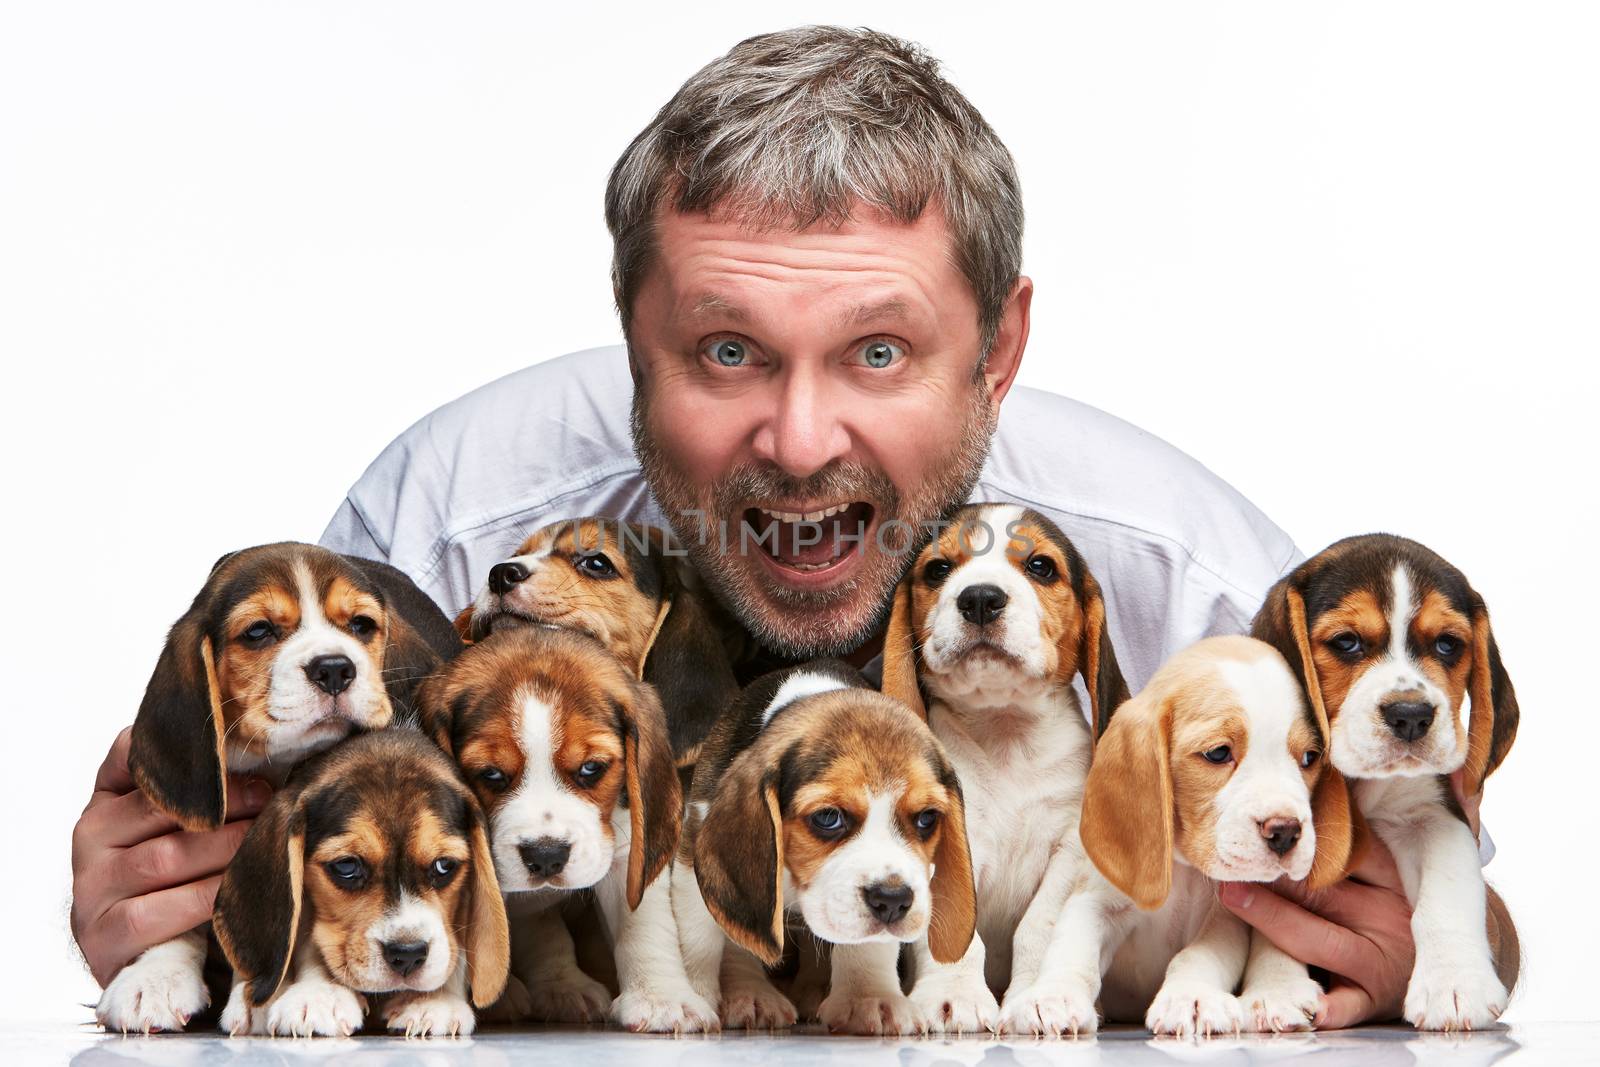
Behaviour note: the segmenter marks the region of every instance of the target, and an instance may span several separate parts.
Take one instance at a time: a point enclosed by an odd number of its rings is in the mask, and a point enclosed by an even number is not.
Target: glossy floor
[[[857,1064],[887,1067],[989,1067],[1110,1064],[1208,1064],[1230,1067],[1308,1057],[1320,1066],[1393,1067],[1436,1064],[1460,1067],[1600,1062],[1600,1024],[1546,1023],[1461,1036],[1423,1035],[1399,1028],[1202,1041],[1152,1040],[1142,1031],[1115,1028],[1089,1041],[1004,1041],[992,1039],[881,1040],[834,1037],[802,1030],[783,1035],[751,1034],[677,1038],[569,1028],[534,1031],[486,1031],[470,1039],[421,1041],[377,1036],[348,1039],[229,1039],[221,1036],[109,1037],[90,1028],[11,1027],[0,1031],[0,1060],[8,1064],[68,1064],[77,1067],[148,1064],[182,1067],[339,1064],[360,1067],[545,1063],[591,1067],[707,1067],[760,1064]]]

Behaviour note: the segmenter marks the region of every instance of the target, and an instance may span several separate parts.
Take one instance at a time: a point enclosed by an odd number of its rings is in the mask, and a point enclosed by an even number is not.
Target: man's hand
[[[1400,1017],[1414,959],[1414,948],[1410,926],[1411,911],[1391,854],[1375,837],[1365,856],[1346,880],[1319,892],[1308,891],[1301,884],[1282,882],[1270,887],[1246,883],[1224,883],[1219,897],[1225,906],[1295,959],[1323,968],[1332,975],[1331,988],[1320,998],[1313,1024],[1319,1029],[1339,1029],[1370,1021],[1386,1021]]]
[[[104,988],[119,970],[144,950],[209,921],[220,876],[256,815],[272,793],[262,781],[229,778],[227,809],[232,820],[216,831],[185,832],[153,806],[135,786],[127,766],[131,728],[120,731],[97,775],[93,795],[75,827],[72,842],[73,892],[70,928],[95,979]]]

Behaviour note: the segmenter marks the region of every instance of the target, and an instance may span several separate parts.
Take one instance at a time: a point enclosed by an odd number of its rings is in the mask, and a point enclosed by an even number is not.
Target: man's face
[[[844,225],[820,224],[799,232],[750,230],[735,219],[661,211],[657,219],[657,257],[635,298],[629,336],[636,377],[632,436],[649,484],[702,575],[763,645],[793,657],[843,653],[866,641],[880,623],[893,585],[934,522],[968,496],[980,472],[1000,400],[1009,385],[1026,336],[1030,282],[1020,281],[991,356],[981,369],[978,309],[970,286],[952,262],[952,246],[941,210],[932,205],[917,222],[905,225],[864,206]]]

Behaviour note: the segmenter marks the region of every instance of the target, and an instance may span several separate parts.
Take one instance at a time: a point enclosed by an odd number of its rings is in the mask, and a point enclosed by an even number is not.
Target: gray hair
[[[953,238],[953,261],[972,287],[979,307],[980,354],[988,355],[1007,300],[1020,272],[1023,214],[1015,166],[1007,149],[969,101],[938,73],[938,62],[913,43],[870,30],[812,25],[748,38],[689,78],[624,152],[609,175],[605,217],[615,245],[611,280],[625,335],[629,330],[633,302],[654,253],[654,212],[665,203],[681,214],[723,208],[757,229],[802,228],[821,222],[844,222],[858,201],[876,207],[898,221],[912,223],[937,198]]]

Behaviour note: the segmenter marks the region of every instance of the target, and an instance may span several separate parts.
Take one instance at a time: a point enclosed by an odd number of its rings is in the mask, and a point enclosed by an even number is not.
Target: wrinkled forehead
[[[630,580],[642,594],[659,600],[663,593],[662,575],[665,556],[665,541],[661,531],[641,525],[608,518],[591,517],[556,522],[534,532],[516,551],[511,558],[532,559],[551,556],[567,559],[603,554],[624,578]]]

